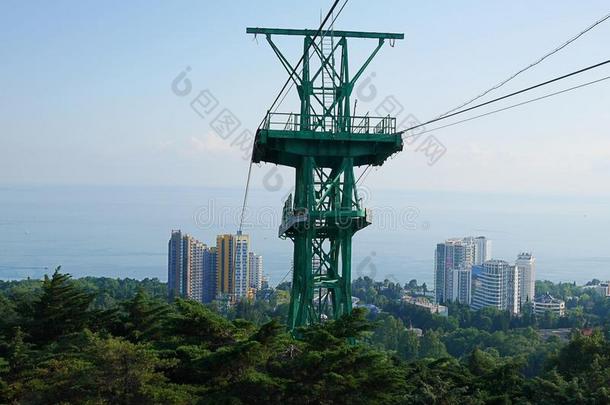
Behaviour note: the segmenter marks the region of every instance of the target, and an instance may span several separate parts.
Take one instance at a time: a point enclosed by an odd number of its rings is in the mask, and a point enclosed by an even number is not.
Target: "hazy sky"
[[[254,129],[287,76],[264,39],[244,34],[247,26],[315,28],[332,1],[281,1],[218,2],[116,1],[4,1],[0,3],[0,184],[132,184],[214,186],[243,186],[247,164],[238,148],[211,132],[211,116],[202,119],[188,104],[201,91],[208,88],[222,107],[230,109],[241,122],[241,129]],[[335,29],[405,32],[405,40],[384,48],[369,68],[377,95],[371,102],[359,101],[358,113],[374,109],[386,96],[393,95],[405,106],[401,117],[411,114],[424,121],[475,95],[546,53],[609,11],[608,1],[490,1],[431,2],[351,0],[337,21]],[[409,189],[590,194],[610,194],[610,81],[495,115],[433,132],[448,150],[436,164],[430,167],[424,154],[406,150],[366,180],[375,187]],[[609,20],[567,48],[493,94],[499,95],[608,59]],[[500,107],[609,75],[610,65],[497,105]],[[188,66],[193,91],[181,98],[171,91],[172,80]],[[302,45],[297,39],[280,42],[295,61]],[[367,42],[353,48],[353,62],[375,43]],[[259,187],[268,168],[256,168],[252,185]]]

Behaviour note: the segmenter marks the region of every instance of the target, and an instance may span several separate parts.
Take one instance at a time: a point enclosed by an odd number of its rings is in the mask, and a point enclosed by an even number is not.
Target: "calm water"
[[[220,189],[164,187],[0,187],[0,279],[39,277],[58,265],[75,276],[150,277],[166,278],[167,242],[171,229],[181,229],[208,243],[215,243],[215,234],[236,232],[242,191],[235,189]],[[371,275],[379,279],[386,277],[405,282],[413,278],[431,283],[434,245],[448,237],[467,235],[485,235],[493,239],[493,257],[512,261],[520,250],[532,250],[537,259],[538,278],[582,283],[593,278],[610,279],[610,198],[576,197],[385,191],[363,189],[362,194],[367,206],[373,208],[375,224],[356,235],[354,243],[354,275]],[[273,283],[283,278],[290,268],[291,242],[276,238],[282,194],[254,190],[251,195],[244,232],[251,234],[253,249],[264,256],[265,272]]]

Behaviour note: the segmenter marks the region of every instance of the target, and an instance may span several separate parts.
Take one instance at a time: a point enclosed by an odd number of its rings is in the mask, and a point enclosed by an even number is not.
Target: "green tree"
[[[192,344],[199,345],[203,344],[213,350],[219,347],[231,344],[236,341],[236,334],[238,331],[234,324],[221,316],[213,312],[208,308],[201,304],[190,300],[176,299],[175,304],[176,312],[169,315],[167,326],[165,333],[167,337],[171,340],[177,341],[182,344]]]
[[[167,317],[171,312],[171,307],[164,302],[158,300],[152,299],[144,289],[139,289],[133,298],[120,304],[119,315],[119,324],[114,326],[115,331],[120,330],[120,336],[124,336],[134,342],[148,340],[158,340],[163,331]]]
[[[72,281],[70,275],[60,273],[60,267],[57,267],[51,278],[45,276],[42,286],[42,292],[39,298],[33,303],[31,321],[29,329],[29,333],[33,341],[37,343],[45,343],[53,341],[59,337],[70,333],[82,331],[90,319],[91,313],[88,309],[94,297],[78,288]]]
[[[404,323],[399,319],[397,319],[390,315],[385,315],[379,320],[371,338],[372,343],[379,349],[390,350],[396,352],[403,360],[413,360],[417,357],[419,350],[419,340],[416,334],[405,327]]]
[[[444,344],[440,339],[439,333],[434,331],[427,331],[422,337],[420,342],[419,357],[422,358],[438,359],[441,358],[448,357],[449,355]]]
[[[372,329],[372,325],[366,320],[364,311],[354,310],[352,314],[338,320],[302,329],[303,339],[291,355],[282,357],[282,361],[275,361],[270,371],[274,377],[287,380],[285,396],[279,403],[330,404],[338,403],[361,404],[391,404],[400,402],[404,389],[404,371],[386,354],[362,344],[350,344],[348,338],[352,338],[358,341]]]
[[[194,400],[188,388],[169,383],[166,378],[158,369],[170,366],[170,362],[161,360],[147,345],[134,344],[119,338],[101,338],[95,335],[89,335],[89,342],[78,355],[57,357],[43,362],[35,368],[23,386],[18,391],[17,400],[24,403],[45,404],[68,403],[73,404],[87,403],[122,404],[188,404]]]

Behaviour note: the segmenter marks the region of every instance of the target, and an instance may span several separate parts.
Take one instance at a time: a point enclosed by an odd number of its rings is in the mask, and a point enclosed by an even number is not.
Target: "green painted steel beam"
[[[375,32],[353,31],[348,31],[332,30],[324,33],[324,36],[342,37],[351,38],[389,39],[404,39],[404,33],[385,33]],[[246,33],[251,34],[276,35],[307,36],[315,36],[318,30],[304,29],[292,29],[248,27],[246,29]]]

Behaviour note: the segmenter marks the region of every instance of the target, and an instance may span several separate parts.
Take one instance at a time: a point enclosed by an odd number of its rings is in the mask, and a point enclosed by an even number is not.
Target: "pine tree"
[[[60,267],[57,267],[51,278],[45,275],[40,297],[34,302],[33,307],[32,321],[29,330],[31,338],[35,343],[44,344],[55,340],[62,335],[82,331],[90,318],[91,313],[88,309],[93,299],[92,295],[85,292],[74,285],[70,275],[60,273]]]
[[[158,338],[163,328],[167,314],[171,311],[171,307],[165,303],[151,299],[148,293],[142,289],[139,289],[133,299],[122,304],[122,309],[124,312],[122,318],[122,323],[125,330],[125,336],[133,341],[150,340],[154,340]]]

